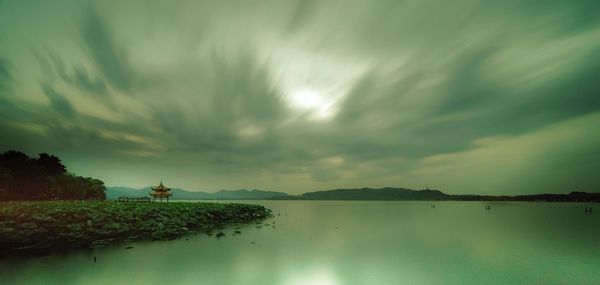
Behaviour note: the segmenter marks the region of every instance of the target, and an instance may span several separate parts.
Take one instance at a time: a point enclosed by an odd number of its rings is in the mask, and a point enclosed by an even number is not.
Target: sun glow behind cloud
[[[325,121],[330,119],[335,115],[336,101],[325,94],[321,92],[309,89],[301,89],[292,91],[287,98],[287,102],[291,108],[308,114],[310,119],[318,121]]]

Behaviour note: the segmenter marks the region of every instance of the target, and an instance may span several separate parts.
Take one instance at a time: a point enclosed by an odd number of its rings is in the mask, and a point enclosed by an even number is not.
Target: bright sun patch
[[[293,107],[301,109],[311,110],[315,110],[320,108],[325,105],[325,101],[322,94],[316,91],[307,89],[300,90],[294,91],[290,93],[290,102]]]
[[[294,109],[306,113],[310,119],[321,121],[330,119],[334,114],[334,106],[335,100],[331,99],[325,94],[321,92],[309,89],[301,89],[290,92],[288,99],[289,106]]]

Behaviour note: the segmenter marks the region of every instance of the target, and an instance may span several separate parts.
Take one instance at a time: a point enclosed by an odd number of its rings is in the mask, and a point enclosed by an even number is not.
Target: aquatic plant
[[[176,238],[189,233],[206,232],[232,224],[247,223],[264,219],[271,216],[270,210],[259,205],[207,203],[124,203],[105,201],[88,201],[84,202],[64,201],[49,201],[45,202],[0,202],[0,256],[19,252],[43,252],[76,248],[102,247],[117,241],[146,239],[163,240]]]

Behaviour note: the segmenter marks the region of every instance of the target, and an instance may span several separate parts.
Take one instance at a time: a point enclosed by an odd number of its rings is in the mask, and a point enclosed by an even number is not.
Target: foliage
[[[13,150],[10,150],[0,154],[0,200],[89,200],[104,200],[106,197],[105,193],[106,189],[102,181],[91,178],[86,178],[67,173],[67,169],[57,156],[41,153],[38,158],[32,158],[22,152]]]
[[[270,210],[258,205],[209,203],[190,203],[176,202],[172,203],[89,201],[82,202],[74,201],[45,201],[43,202],[0,202],[0,256],[4,254],[8,255],[17,252],[44,252],[64,249],[97,247],[121,240],[154,239],[172,239],[185,234],[199,231],[208,232],[214,229],[223,227],[228,224],[247,223],[271,217]]]

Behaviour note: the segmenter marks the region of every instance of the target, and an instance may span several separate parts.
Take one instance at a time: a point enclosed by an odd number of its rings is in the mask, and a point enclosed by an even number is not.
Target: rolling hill
[[[179,200],[257,200],[266,199],[284,196],[288,196],[286,193],[270,191],[256,190],[248,190],[244,189],[236,190],[223,190],[213,193],[198,191],[189,191],[177,188],[173,188],[170,193],[173,193],[172,199]],[[106,192],[108,200],[115,200],[122,196],[138,197],[143,196],[149,196],[148,193],[152,191],[150,187],[146,187],[138,189],[126,187],[108,187]]]

